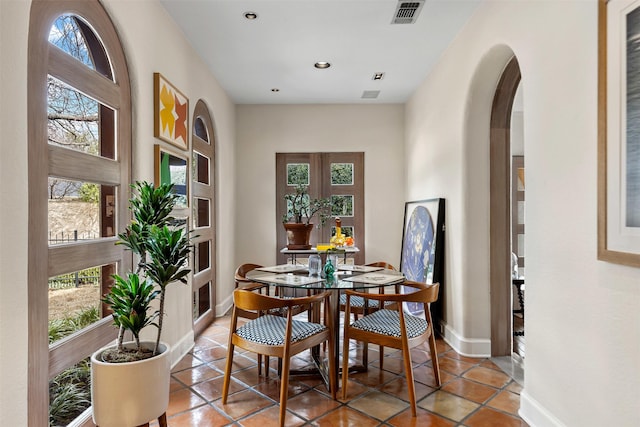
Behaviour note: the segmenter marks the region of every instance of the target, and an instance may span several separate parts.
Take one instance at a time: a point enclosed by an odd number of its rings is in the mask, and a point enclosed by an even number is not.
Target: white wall
[[[509,52],[514,52],[522,70],[524,145],[527,167],[526,241],[527,271],[525,387],[521,402],[521,415],[534,426],[561,425],[572,426],[637,425],[640,415],[639,403],[640,389],[640,270],[598,261],[596,253],[597,224],[597,5],[595,1],[485,1],[406,107],[407,198],[418,198],[425,192],[441,192],[447,199],[447,325],[452,338],[469,349],[490,339],[488,255],[488,123],[492,94]],[[438,153],[440,164],[435,169],[423,154],[428,151]]]
[[[27,80],[27,41],[30,5],[29,0],[1,0],[0,5],[0,97],[4,100],[0,105],[0,198],[4,210],[0,209],[0,327],[0,384],[9,385],[0,389],[0,425],[27,426],[27,335],[27,236],[28,232],[27,187]],[[198,99],[202,98],[210,109],[215,124],[217,162],[215,179],[218,186],[217,217],[218,253],[216,283],[222,283],[232,276],[235,266],[233,245],[235,184],[235,109],[230,100],[156,0],[123,1],[119,0],[102,0],[118,31],[128,62],[132,88],[133,118],[133,178],[153,181],[153,144],[160,141],[153,138],[153,72],[160,72],[190,99],[190,114]],[[174,283],[169,290],[163,340],[177,346],[172,356],[174,362],[193,342],[191,323],[191,294],[189,286]]]
[[[271,265],[276,262],[276,227],[282,226],[275,213],[275,152],[365,152],[365,201],[366,262],[384,260],[399,266],[399,260],[404,204],[403,167],[404,109],[403,105],[238,105],[237,110],[237,183],[235,248],[237,264],[249,262]]]

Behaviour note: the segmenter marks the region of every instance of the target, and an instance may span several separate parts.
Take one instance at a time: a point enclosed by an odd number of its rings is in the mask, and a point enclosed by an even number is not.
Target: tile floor
[[[479,359],[460,356],[443,341],[437,340],[442,382],[440,389],[435,387],[428,348],[418,347],[411,352],[415,368],[418,417],[411,417],[400,352],[393,349],[385,349],[384,369],[379,368],[377,346],[369,345],[370,367],[366,373],[349,375],[349,392],[346,400],[332,400],[322,380],[311,377],[290,377],[286,426],[464,426],[468,427],[527,426],[518,416],[521,386],[504,373],[488,359]],[[169,427],[198,426],[266,426],[277,425],[278,419],[279,383],[274,362],[269,377],[258,377],[255,354],[236,351],[229,398],[226,405],[221,404],[221,395],[230,315],[217,319],[196,341],[194,348],[172,370],[170,403],[167,414]],[[302,353],[292,359],[292,366],[303,367],[310,365],[308,354]],[[361,346],[352,341],[350,355],[354,361],[361,360]]]

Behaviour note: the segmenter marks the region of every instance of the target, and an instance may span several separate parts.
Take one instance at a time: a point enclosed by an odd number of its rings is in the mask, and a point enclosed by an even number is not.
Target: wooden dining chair
[[[370,313],[379,309],[380,305],[378,300],[371,300],[369,301],[357,296],[352,296],[350,301],[351,307],[350,313],[354,315],[354,320],[357,320],[359,316]],[[366,266],[377,267],[394,271],[398,270],[392,265],[383,261],[379,261],[366,264]],[[368,347],[366,342],[363,347],[362,363],[364,367],[368,365]],[[340,311],[344,312],[346,308],[346,294],[340,294]],[[380,345],[379,350],[380,365],[383,365],[384,347]],[[385,301],[385,308],[393,308],[396,304],[391,301]],[[385,293],[385,286],[380,286],[378,290],[379,293]],[[399,294],[399,285],[396,285],[395,292]]]
[[[345,290],[347,301],[344,328],[342,380],[342,398],[346,400],[348,380],[348,351],[350,339],[377,344],[381,346],[390,347],[402,350],[403,355],[405,372],[413,418],[417,415],[414,378],[410,350],[418,345],[428,341],[435,380],[438,387],[441,383],[437,353],[430,309],[430,304],[438,299],[439,284],[427,284],[409,281],[405,281],[402,285],[406,288],[414,288],[418,290],[405,294],[398,293],[392,294],[374,294]],[[397,303],[395,309],[384,308],[365,315],[361,318],[350,322],[351,301],[355,296],[378,301],[382,306],[386,300]],[[403,312],[403,302],[420,303],[424,308],[424,318]]]
[[[245,350],[268,356],[274,356],[282,359],[279,424],[284,427],[288,394],[288,382],[290,361],[291,357],[307,349],[328,342],[330,356],[334,353],[335,344],[332,325],[295,320],[292,308],[297,305],[310,305],[319,315],[322,305],[328,305],[330,292],[326,291],[315,295],[285,299],[261,294],[237,288],[233,293],[234,304],[228,346],[228,351],[222,395],[222,403],[226,405],[228,395],[234,351],[236,346]],[[330,391],[334,400],[336,397],[336,368],[334,358],[329,356],[329,365]],[[253,311],[262,314],[240,326],[238,324],[239,310]],[[264,314],[276,309],[286,309],[287,317]]]

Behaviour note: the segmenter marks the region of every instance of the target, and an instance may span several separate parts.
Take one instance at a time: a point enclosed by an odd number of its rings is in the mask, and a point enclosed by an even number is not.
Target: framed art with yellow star
[[[188,119],[189,111],[188,98],[177,89],[163,76],[159,73],[154,73],[154,136],[184,150],[188,149]]]

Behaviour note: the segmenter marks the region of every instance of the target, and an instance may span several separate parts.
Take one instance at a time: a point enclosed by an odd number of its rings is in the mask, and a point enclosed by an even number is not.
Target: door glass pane
[[[109,237],[114,235],[116,207],[115,186],[102,186],[92,183],[61,179],[50,177],[48,181],[48,218],[49,246],[70,242],[97,239],[101,237]]]
[[[52,26],[48,38],[49,42],[80,61],[91,69],[95,69],[91,55],[88,48],[86,40],[81,30],[80,25],[82,25],[74,15],[63,15],[58,17]],[[86,24],[82,27],[87,29]]]
[[[298,185],[300,184],[305,185],[309,185],[310,172],[310,165],[307,163],[287,163],[287,185],[292,186]]]
[[[197,317],[201,317],[204,314],[211,309],[211,300],[210,296],[211,294],[210,289],[211,285],[209,281],[208,283],[198,289],[198,306]]]
[[[199,116],[194,122],[194,134],[204,141],[208,143],[209,143],[209,138],[206,126],[203,121]]]
[[[102,310],[101,298],[102,294],[101,290],[103,281],[112,281],[110,277],[105,276],[106,272],[115,271],[115,264],[97,266],[49,278],[48,287],[49,339],[49,345],[82,329],[107,316],[106,310]]]
[[[210,219],[209,210],[210,205],[209,200],[200,198],[195,198],[194,215],[194,224],[195,228],[204,227],[208,227],[210,224],[209,217]]]
[[[68,368],[53,378],[49,383],[49,414],[50,426],[66,426],[79,416],[91,405],[90,375],[91,373],[90,362],[90,358],[87,358]]]
[[[92,155],[115,159],[115,114],[113,110],[106,106],[70,87],[59,80],[49,76],[47,89],[48,101],[48,143]]]
[[[331,215],[334,216],[345,217],[349,217],[353,216],[353,195],[331,195]]]
[[[196,274],[210,267],[210,254],[209,241],[205,241],[197,244],[196,247],[195,272]]]
[[[194,151],[193,158],[193,176],[195,181],[204,184],[209,184],[209,159],[199,153]]]
[[[353,168],[353,163],[331,163],[331,185],[353,185],[354,181],[353,174],[354,166]]]

